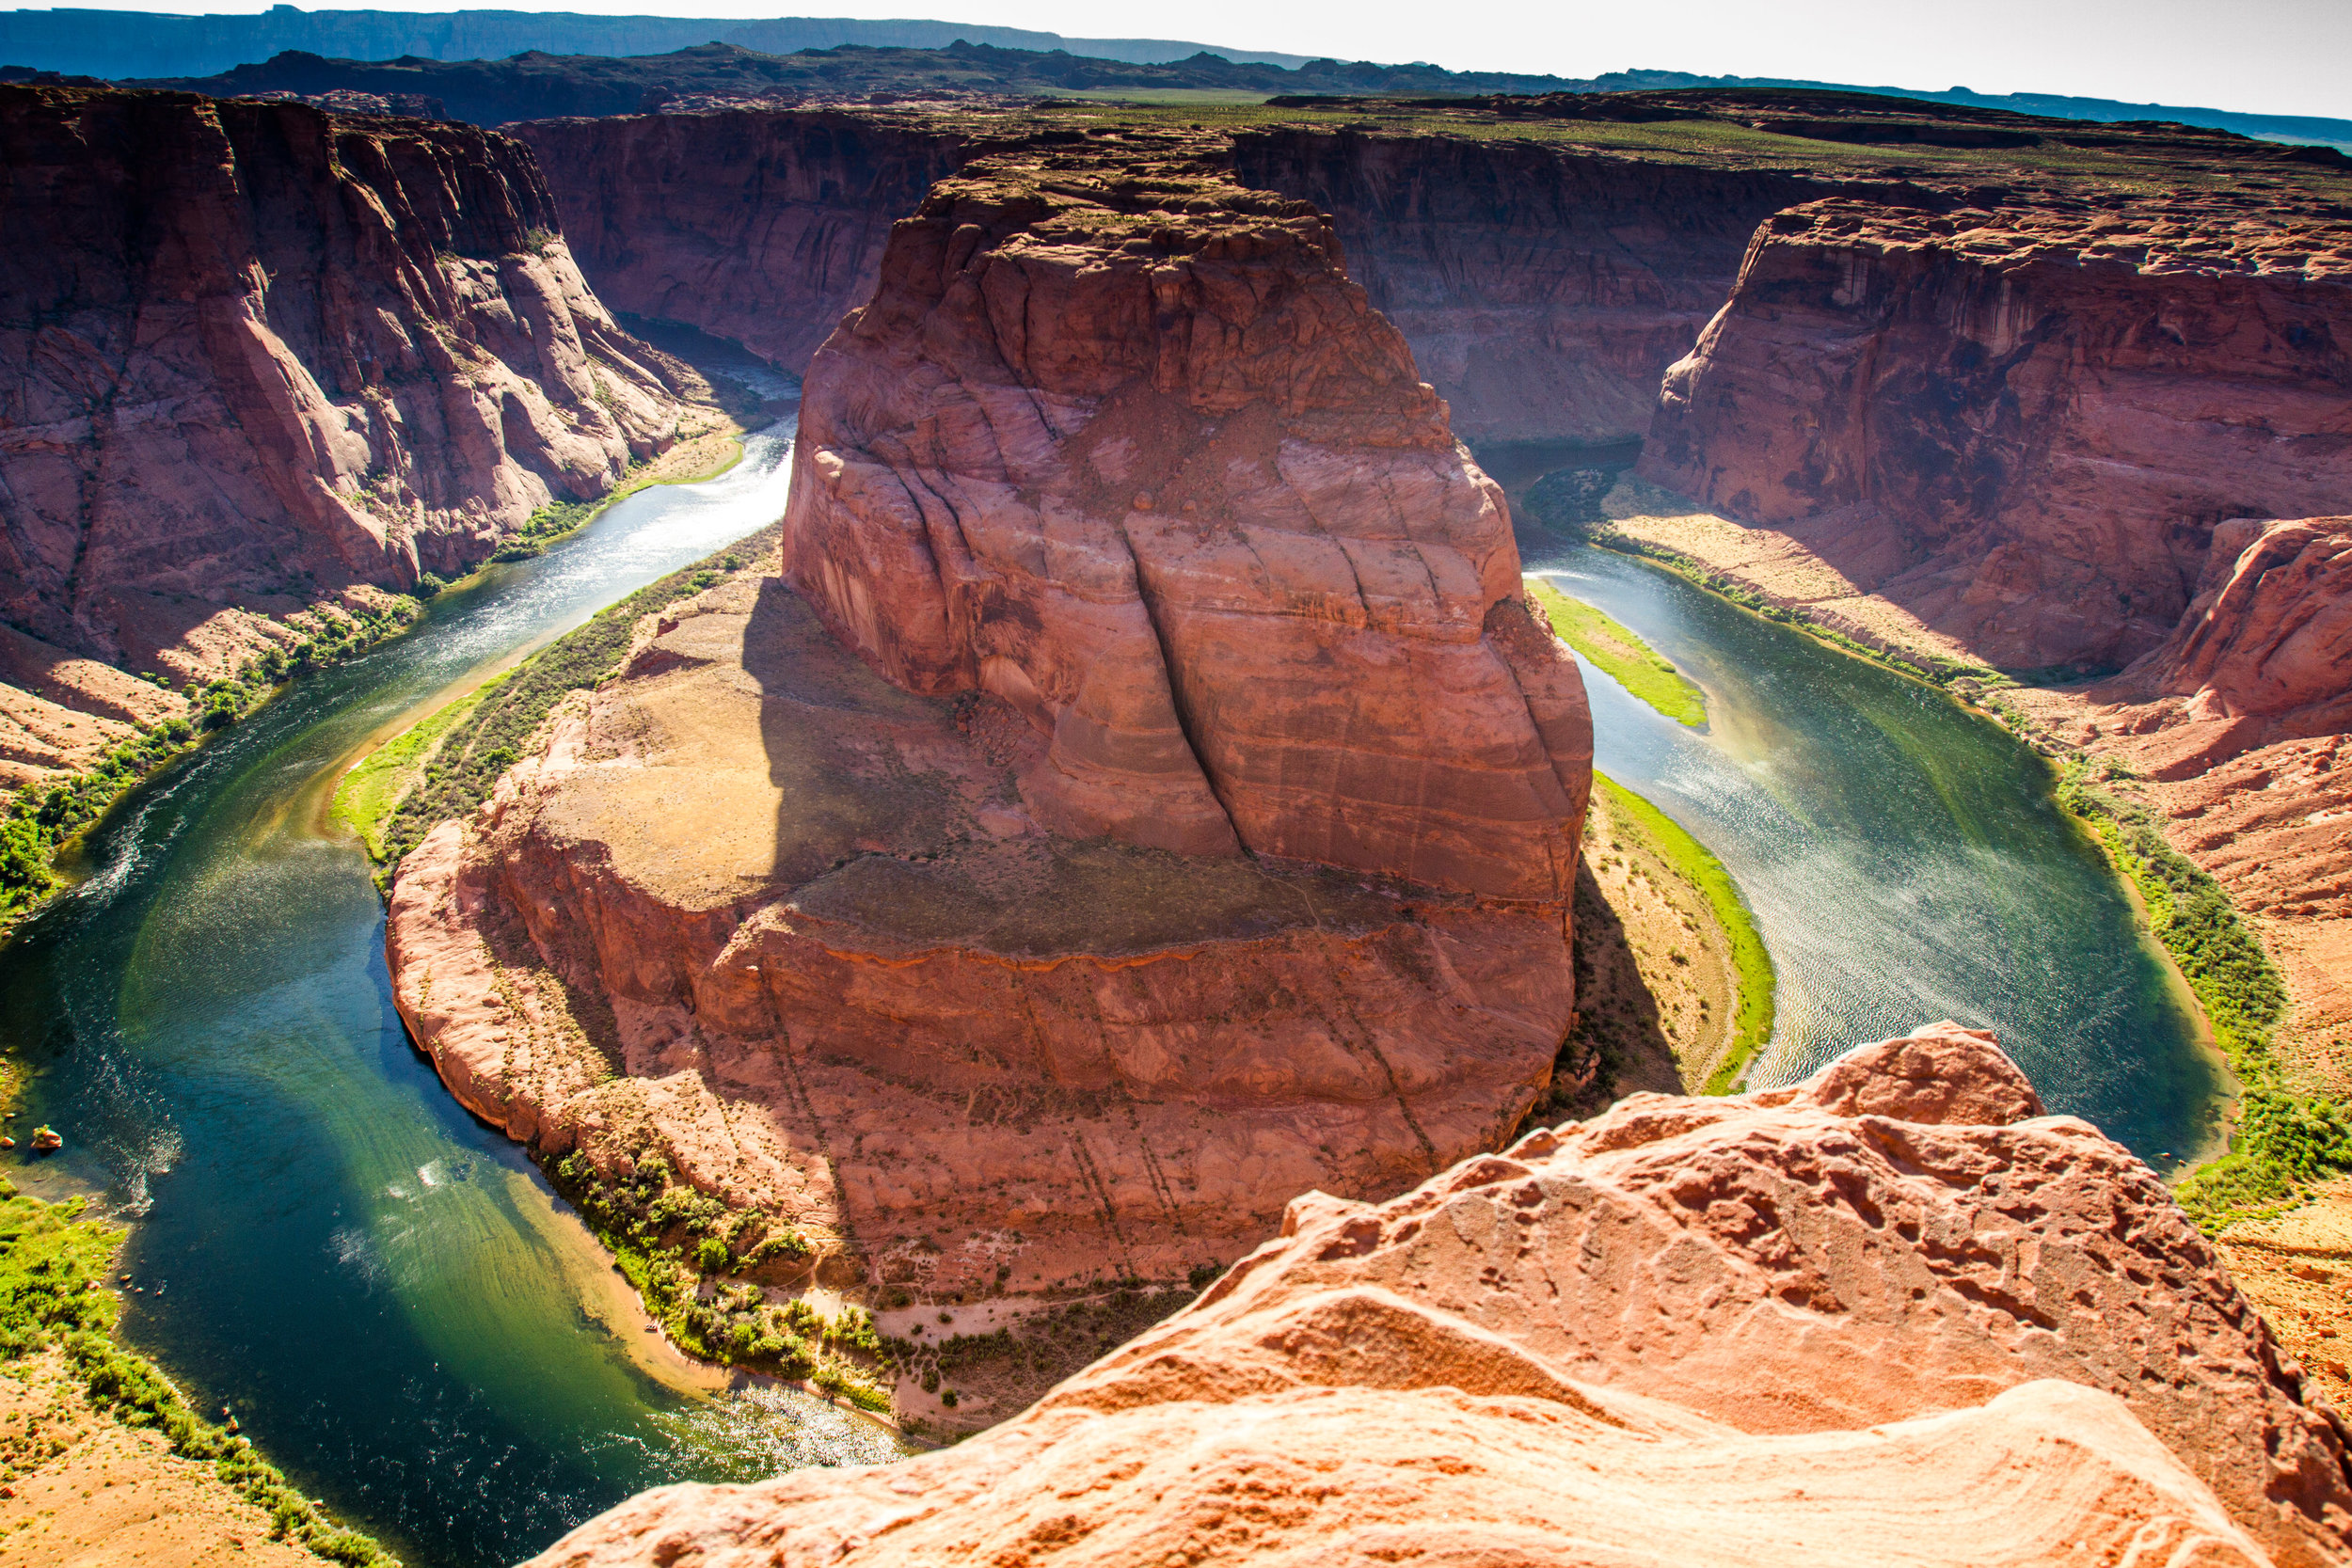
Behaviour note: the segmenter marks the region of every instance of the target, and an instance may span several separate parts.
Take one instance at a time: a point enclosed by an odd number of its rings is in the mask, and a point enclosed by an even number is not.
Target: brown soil
[[[153,1568],[230,1563],[266,1568],[318,1568],[319,1559],[272,1536],[270,1517],[218,1480],[211,1465],[171,1455],[160,1434],[132,1430],[91,1408],[79,1383],[64,1367],[62,1351],[53,1349],[0,1368],[0,1560],[19,1568],[110,1568],[117,1564]]]
[[[2352,1410],[2352,1180],[2325,1183],[2313,1203],[2276,1219],[2241,1223],[2216,1239],[2232,1275],[2307,1374],[2306,1398],[2316,1393],[2340,1411]]]

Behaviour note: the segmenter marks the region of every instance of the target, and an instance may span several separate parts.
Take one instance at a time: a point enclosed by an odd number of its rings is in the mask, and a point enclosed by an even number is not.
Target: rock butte
[[[2352,1491],[2337,1425],[2301,1400],[2301,1377],[2153,1175],[2079,1119],[2050,1116],[1989,1036],[1944,1024],[1855,1052],[1797,1087],[1721,1100],[1636,1095],[1592,1121],[1533,1133],[1502,1154],[1474,1157],[1379,1206],[1310,1194],[1291,1204],[1281,1228],[1188,1308],[1053,1389],[1031,1412],[946,1452],[870,1470],[805,1470],[755,1485],[655,1489],[582,1527],[532,1560],[538,1568],[909,1563],[1115,1564],[1159,1561],[1627,1563],[2139,1561],[2312,1564],[2344,1561]]]
[[[590,499],[674,437],[689,372],[618,329],[566,253],[553,206],[528,150],[505,136],[463,126],[336,117],[298,103],[217,103],[192,94],[0,87],[0,135],[9,153],[0,212],[16,242],[0,253],[0,788],[88,757],[139,724],[184,711],[183,700],[123,672],[215,675],[294,634],[269,620],[362,586],[403,589],[425,570],[454,575],[549,500]]]
[[[443,824],[401,867],[388,941],[401,1010],[465,1102],[549,1154],[578,1147],[609,1171],[660,1150],[695,1185],[796,1223],[831,1252],[829,1277],[882,1283],[917,1265],[943,1291],[1008,1275],[1016,1291],[1115,1271],[1162,1279],[1250,1245],[1305,1186],[1384,1195],[1503,1138],[1545,1085],[1572,1012],[1567,912],[1590,770],[1590,724],[1574,662],[1526,600],[1501,494],[1454,442],[1401,339],[1346,277],[1327,221],[1297,202],[1239,186],[1179,149],[1158,160],[1027,153],[976,162],[894,229],[872,301],[847,318],[810,368],[778,578],[720,586],[647,625],[621,678],[574,705],[475,822]]]

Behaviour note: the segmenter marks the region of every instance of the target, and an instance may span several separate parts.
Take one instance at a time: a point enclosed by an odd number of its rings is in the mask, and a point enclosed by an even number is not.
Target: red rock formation
[[[796,374],[847,311],[871,296],[893,222],[914,210],[931,185],[968,160],[981,137],[906,118],[830,110],[736,110],[524,121],[505,128],[536,150],[574,255],[606,302],[631,314],[680,322],[735,341]]]
[[[1589,772],[1590,725],[1574,663],[1522,596],[1507,517],[1393,332],[1346,279],[1322,219],[1184,160],[1006,161],[946,184],[895,232],[877,294],[818,355],[807,387],[782,556],[792,578],[717,587],[648,626],[627,672],[581,704],[475,822],[445,824],[402,865],[388,942],[398,1006],[466,1103],[551,1154],[578,1146],[609,1171],[661,1149],[694,1184],[791,1222],[875,1285],[919,1262],[940,1290],[986,1283],[1001,1259],[1016,1291],[1118,1271],[1164,1279],[1248,1244],[1303,1184],[1384,1195],[1504,1135],[1541,1090],[1572,1015],[1567,910]]]
[[[1039,737],[1020,765],[1024,803],[1050,830],[1200,854],[1252,852],[1373,871],[1486,895],[1565,903],[1589,776],[1589,721],[1575,669],[1522,604],[1518,558],[1500,492],[1455,445],[1403,341],[1345,276],[1327,221],[1311,210],[1180,165],[1119,164],[1110,174],[986,161],[940,187],[894,234],[875,297],[818,351],[808,377],[784,549],[785,569],[841,637],[898,685],[930,695],[983,690],[1023,713]]]
[[[2197,720],[2265,720],[2264,739],[2291,732],[2313,734],[2352,728],[2352,517],[2284,521],[2235,518],[2217,527],[2200,592],[2167,644],[2131,673],[2167,694],[2189,697],[2188,714]]]
[[[402,587],[423,570],[456,571],[547,501],[599,495],[629,462],[668,443],[679,410],[659,356],[615,328],[571,262],[528,150],[470,127],[373,119],[346,120],[297,103],[218,103],[184,94],[0,87],[0,138],[8,153],[0,211],[15,242],[0,254],[0,617],[50,645],[50,664],[74,654],[146,669],[230,603],[289,611],[356,582]]]
[[[1840,200],[1782,213],[1756,233],[1730,301],[1669,376],[1640,472],[1740,519],[1787,529],[1847,574],[1998,665],[2123,664],[2163,642],[2189,604],[2218,521],[2236,515],[2299,516],[2340,510],[2352,492],[2352,224],[2312,213],[2251,214],[2200,197],[2109,199],[2110,211],[2062,206],[1931,214]]]
[[[1915,1563],[2094,1561],[2342,1563],[2352,1506],[2342,1441],[2207,1246],[2144,1165],[2077,1119],[2049,1117],[1990,1037],[1942,1025],[1852,1054],[1800,1087],[1717,1101],[1639,1095],[1592,1122],[1533,1134],[1502,1155],[1475,1158],[1378,1207],[1311,1194],[1292,1204],[1281,1230],[1188,1308],[1058,1386],[1026,1415],[945,1453],[875,1469],[803,1471],[753,1486],[665,1486],[589,1523],[533,1560],[541,1568],[778,1564],[1489,1561],[1564,1563]]]

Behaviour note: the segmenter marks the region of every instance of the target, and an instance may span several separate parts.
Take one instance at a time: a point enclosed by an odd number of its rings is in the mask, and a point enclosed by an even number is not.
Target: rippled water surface
[[[451,688],[581,621],[596,609],[771,521],[783,509],[787,447],[784,426],[748,441],[745,462],[710,483],[652,488],[616,505],[580,537],[437,599],[421,630],[303,682],[121,810],[91,847],[97,874],[0,954],[0,1033],[38,1072],[19,1123],[54,1120],[70,1140],[65,1154],[9,1173],[33,1192],[91,1191],[141,1218],[125,1261],[138,1285],[125,1326],[205,1408],[232,1404],[247,1432],[306,1489],[421,1565],[509,1563],[638,1488],[681,1479],[750,1480],[792,1465],[888,1458],[898,1450],[882,1429],[792,1391],[701,1392],[685,1364],[660,1353],[595,1245],[510,1143],[457,1108],[407,1041],[388,996],[381,907],[355,841],[325,818],[334,779],[370,736],[409,721]]]
[[[1529,567],[1634,629],[1706,689],[1711,721],[1703,735],[1667,721],[1588,665],[1598,767],[1681,820],[1727,863],[1752,906],[1779,972],[1776,1036],[1749,1078],[1753,1087],[1797,1079],[1847,1047],[1944,1018],[1995,1030],[2054,1110],[2086,1117],[2162,1170],[2195,1153],[2212,1135],[2225,1080],[2169,974],[2134,926],[2128,900],[2097,851],[2056,808],[2042,763],[1995,726],[1967,715],[1933,690],[1745,613],[1664,572],[1604,550],[1568,546],[1527,552]]]

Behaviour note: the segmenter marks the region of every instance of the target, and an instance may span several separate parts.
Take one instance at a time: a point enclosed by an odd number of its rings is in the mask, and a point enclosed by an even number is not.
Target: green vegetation
[[[333,817],[350,827],[361,839],[371,858],[381,863],[387,858],[384,832],[388,820],[436,743],[503,681],[503,674],[450,704],[372,752],[339,782],[330,808]]]
[[[1664,718],[1696,729],[1708,721],[1704,691],[1671,662],[1647,646],[1639,636],[1597,608],[1570,598],[1540,578],[1526,578],[1530,592],[1547,611],[1558,635],[1579,653]]]
[[[586,527],[611,506],[654,484],[704,483],[725,474],[742,456],[741,443],[734,441],[732,454],[707,471],[688,476],[664,475],[659,471],[657,462],[633,462],[613,487],[603,496],[583,501],[551,503],[537,510],[490,559],[497,562],[512,562],[531,559]]]
[[[337,1527],[254,1451],[249,1442],[197,1417],[160,1370],[113,1339],[120,1298],[101,1287],[126,1232],[89,1217],[79,1198],[52,1206],[23,1195],[0,1180],[0,1362],[19,1360],[53,1345],[62,1346],[68,1369],[82,1380],[91,1403],[129,1426],[161,1432],[176,1455],[213,1463],[217,1477],[271,1515],[274,1534],[352,1568],[396,1568],[396,1561],[368,1536]]]
[[[1674,550],[1634,539],[1605,526],[1592,528],[1584,537],[1593,545],[1661,565],[1710,593],[1775,624],[1787,626],[1830,646],[1933,686],[1949,687],[1963,680],[1982,688],[2015,684],[1998,671],[1983,666],[1955,662],[1910,649],[1899,651],[1869,646],[1816,621],[1804,609],[1779,606],[1758,592]]]
[[[2273,1033],[2287,1012],[2284,982],[2253,931],[2246,926],[2219,883],[2172,847],[2145,811],[2097,786],[2116,773],[2077,758],[2061,769],[2058,802],[2090,830],[2142,896],[2153,933],[2171,958],[2201,1006],[2242,1092],[2239,1121],[2227,1152],[2195,1170],[2175,1191],[2184,1209],[2209,1233],[2240,1219],[2268,1217],[2307,1199],[2309,1182],[2352,1170],[2352,1117],[2328,1097],[2295,1092],[2273,1048]]]
[[[1737,885],[1721,862],[1687,831],[1646,800],[1597,771],[1594,776],[1595,788],[1604,793],[1613,815],[1643,833],[1661,859],[1704,896],[1729,942],[1739,992],[1730,1041],[1724,1056],[1700,1090],[1711,1096],[1734,1092],[1756,1054],[1771,1037],[1775,1009],[1776,977],[1771,958]]]
[[[861,1408],[879,1413],[890,1409],[889,1394],[867,1370],[890,1362],[869,1314],[855,1307],[829,1319],[800,1299],[770,1306],[755,1283],[720,1283],[706,1296],[697,1287],[760,1271],[778,1261],[786,1274],[803,1274],[813,1248],[798,1232],[759,1212],[731,1212],[716,1198],[675,1179],[669,1160],[648,1148],[632,1157],[625,1173],[606,1173],[579,1150],[542,1164],[555,1185],[578,1208],[653,1315],[681,1348],[701,1358],[804,1379]]]
[[[568,692],[592,689],[617,672],[627,655],[637,620],[707,587],[765,553],[776,537],[773,527],[659,580],[607,608],[458,705],[464,710],[453,714],[446,707],[386,745],[401,753],[351,790],[350,820],[381,865],[393,866],[439,821],[469,814],[485,800],[499,777],[523,755],[533,734]],[[394,801],[387,799],[406,780],[414,768],[414,785]],[[344,789],[338,787],[338,810],[344,805]]]
[[[126,792],[209,735],[232,725],[295,675],[338,662],[409,626],[423,611],[415,598],[396,597],[379,610],[352,615],[323,606],[309,613],[314,629],[289,646],[274,647],[246,661],[234,674],[187,686],[192,717],[176,717],[144,727],[78,772],[42,788],[28,788],[16,795],[0,816],[0,936],[23,919],[62,884],[54,867],[58,854],[103,817]]]

